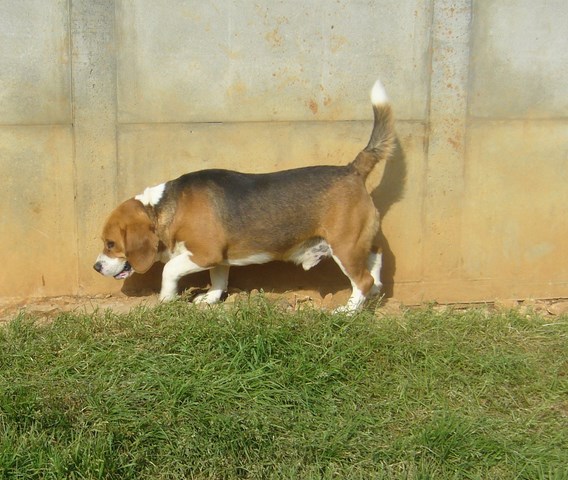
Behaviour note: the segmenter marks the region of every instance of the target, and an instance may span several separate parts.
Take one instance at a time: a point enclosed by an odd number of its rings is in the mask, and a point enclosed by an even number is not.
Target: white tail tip
[[[374,85],[371,92],[371,100],[374,105],[387,105],[389,100],[385,89],[383,85],[380,80],[377,80]]]

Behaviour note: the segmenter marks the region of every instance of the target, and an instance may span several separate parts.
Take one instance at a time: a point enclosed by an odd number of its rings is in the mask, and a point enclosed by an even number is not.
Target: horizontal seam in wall
[[[0,128],[5,127],[11,127],[9,128],[18,127],[26,128],[34,127],[32,128],[43,127],[56,127],[61,126],[68,127],[72,127],[75,125],[72,123],[36,123],[38,124],[32,123],[0,123]]]
[[[562,122],[568,122],[568,117],[561,116],[557,117],[546,117],[548,118],[540,117],[486,117],[468,115],[469,121],[476,122],[524,122],[522,123],[530,122],[539,123]]]
[[[347,120],[259,120],[217,121],[190,121],[168,122],[119,122],[117,126],[134,126],[157,125],[171,126],[182,125],[221,125],[254,124],[298,124],[302,123],[319,124],[333,124],[368,123],[372,123],[373,118],[367,118],[369,119]],[[422,124],[426,124],[425,120],[412,120],[397,118],[396,121],[401,123]]]

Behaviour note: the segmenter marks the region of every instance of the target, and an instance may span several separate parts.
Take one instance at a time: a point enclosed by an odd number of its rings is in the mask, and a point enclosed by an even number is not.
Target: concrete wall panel
[[[371,120],[364,122],[307,122],[188,124],[122,125],[119,134],[119,189],[121,198],[127,198],[142,191],[145,187],[171,179],[188,172],[208,168],[225,168],[258,173],[316,164],[341,164],[350,162],[367,143],[372,126]]]
[[[549,0],[545,2],[535,2],[531,0],[486,0],[474,2],[475,7],[472,37],[474,52],[472,56],[475,67],[471,69],[472,77],[472,86],[470,112],[475,116],[490,118],[512,118],[523,117],[538,118],[565,117],[568,113],[568,52],[567,43],[568,3],[564,0]]]
[[[393,293],[397,295],[398,286],[403,283],[419,281],[422,277],[424,265],[422,252],[423,234],[423,222],[422,217],[424,197],[424,185],[423,181],[426,165],[426,153],[424,149],[426,130],[423,124],[411,122],[398,122],[396,128],[400,146],[390,160],[377,168],[369,178],[368,186],[382,218],[382,228],[387,247],[384,256],[383,283],[390,284],[396,280]]]
[[[71,108],[70,93],[68,0],[27,0],[25,1],[2,1],[0,5],[0,124],[30,124],[71,123]]]
[[[106,292],[120,289],[119,282],[112,283],[95,272],[92,267],[95,259],[102,247],[101,235],[103,221],[117,202],[116,75],[115,9],[112,1],[74,0],[71,17],[73,95],[73,104],[76,171],[78,188],[76,202],[78,215],[77,226],[77,246],[79,253],[79,292]]]
[[[568,225],[563,221],[568,200],[568,170],[566,166],[568,147],[568,123],[480,122],[471,127],[468,142],[470,149],[466,175],[467,193],[464,207],[463,254],[464,274],[471,280],[488,279],[496,283],[503,281],[518,286],[511,292],[514,297],[524,285],[547,281],[550,285],[566,283],[567,279],[566,269],[558,266],[568,264],[568,243],[558,240],[568,237]]]
[[[225,121],[358,120],[367,119],[368,90],[377,77],[382,77],[392,94],[400,99],[397,109],[401,119],[424,119],[427,109],[428,41],[429,2],[399,0],[318,2],[315,12],[313,3],[296,0],[285,2],[211,2],[147,0],[118,0],[117,19],[119,35],[119,120],[124,123]]]
[[[383,80],[393,104],[400,144],[394,157],[376,170],[367,183],[382,217],[386,247],[383,278],[388,294],[405,301],[487,301],[495,298],[568,297],[566,231],[563,208],[567,204],[568,98],[567,69],[568,5],[565,1],[493,0],[339,0],[332,2],[271,1],[261,2],[174,0],[30,0],[0,2],[0,173],[5,179],[0,194],[0,242],[12,247],[0,273],[0,296],[116,292],[123,284],[96,275],[91,265],[100,248],[99,232],[108,213],[118,203],[145,188],[193,170],[211,167],[263,172],[315,164],[345,164],[367,144],[372,124],[369,91],[377,76]],[[243,287],[284,289],[325,284],[325,292],[348,287],[338,268],[328,265],[307,274],[296,267],[266,266],[239,269],[232,277]],[[125,286],[144,288],[144,274]]]
[[[469,32],[471,16],[471,2],[467,0],[437,0],[434,4],[432,23],[432,73],[431,77],[428,152],[424,182],[423,243],[422,254],[425,265],[422,275],[427,281],[434,282],[450,278],[457,279],[461,277],[459,243],[463,195],[463,167],[465,147],[468,76],[469,42]]]
[[[65,126],[0,127],[0,176],[3,180],[0,192],[0,244],[5,248],[0,273],[0,296],[37,295],[55,295],[75,292],[77,283],[77,258],[75,228],[73,153],[72,128]]]

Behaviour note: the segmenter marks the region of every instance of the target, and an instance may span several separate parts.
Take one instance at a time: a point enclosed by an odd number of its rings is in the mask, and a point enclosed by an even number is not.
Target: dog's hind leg
[[[382,288],[381,276],[382,262],[382,252],[379,248],[376,252],[373,251],[372,250],[367,259],[367,266],[374,281],[374,284],[371,291],[371,295],[375,295],[379,294]]]
[[[332,256],[345,275],[349,278],[352,286],[352,292],[345,306],[336,308],[335,312],[342,313],[354,313],[362,307],[369,296],[374,295],[375,283],[375,278],[367,268],[365,256],[363,253],[353,256],[353,252],[348,252],[334,251]]]
[[[194,303],[200,303],[213,304],[219,302],[221,299],[228,286],[229,266],[227,265],[217,265],[210,270],[211,286],[207,292],[198,296],[194,299]]]

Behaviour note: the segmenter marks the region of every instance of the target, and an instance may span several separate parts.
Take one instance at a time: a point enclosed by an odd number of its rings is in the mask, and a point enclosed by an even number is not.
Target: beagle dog
[[[380,226],[379,215],[365,186],[367,176],[379,161],[387,159],[395,147],[394,122],[390,104],[381,81],[376,81],[371,93],[374,123],[369,143],[350,164],[342,166],[312,166],[264,174],[250,174],[227,170],[211,169],[194,172],[152,187],[119,205],[110,215],[103,228],[104,249],[93,266],[98,273],[118,279],[126,279],[135,272],[144,273],[157,261],[164,262],[160,300],[169,301],[177,297],[178,281],[185,275],[206,270],[210,272],[211,286],[207,292],[197,297],[195,301],[210,304],[220,301],[227,288],[230,267],[264,263],[276,260],[292,261],[307,270],[331,256],[351,282],[352,292],[346,305],[337,310],[352,313],[360,309],[368,298],[379,293],[382,286],[380,279],[382,256],[377,237]]]

